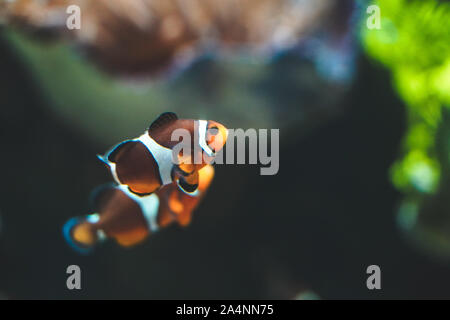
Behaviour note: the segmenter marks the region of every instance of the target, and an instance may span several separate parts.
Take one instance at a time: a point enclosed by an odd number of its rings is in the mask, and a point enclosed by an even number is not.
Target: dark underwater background
[[[401,156],[403,139],[408,128],[408,104],[393,84],[391,71],[359,43],[358,36],[347,30],[355,40],[344,52],[351,64],[345,77],[330,80],[318,71],[316,64],[299,53],[303,47],[277,54],[269,62],[257,65],[218,59],[209,54],[201,57],[174,79],[162,80],[127,105],[127,92],[115,106],[106,89],[99,93],[82,82],[94,71],[75,72],[87,57],[46,48],[54,44],[37,44],[33,37],[15,29],[1,29],[0,34],[0,123],[1,148],[0,221],[0,295],[6,299],[285,299],[312,297],[323,299],[445,299],[450,297],[450,266],[447,253],[436,243],[423,245],[399,225],[398,211],[406,192],[396,187],[391,180],[392,165]],[[125,249],[110,241],[88,256],[78,255],[65,243],[61,227],[71,216],[90,214],[89,193],[95,186],[112,181],[109,173],[95,156],[128,136],[137,136],[161,111],[175,111],[183,117],[200,117],[205,115],[230,127],[280,128],[280,170],[276,176],[261,176],[256,165],[217,165],[214,182],[197,210],[189,227],[170,226],[135,247]],[[82,272],[82,289],[70,291],[66,286],[66,267],[73,264],[79,265]],[[382,290],[368,290],[366,268],[373,264],[380,265]],[[448,213],[446,201],[441,201],[436,210]],[[152,100],[145,95],[153,93],[162,95]],[[63,104],[69,111],[55,112]],[[264,101],[264,109],[258,110],[258,101]],[[146,91],[146,85],[138,86],[137,92]],[[442,213],[437,221],[448,221]],[[100,78],[114,88],[117,84]]]

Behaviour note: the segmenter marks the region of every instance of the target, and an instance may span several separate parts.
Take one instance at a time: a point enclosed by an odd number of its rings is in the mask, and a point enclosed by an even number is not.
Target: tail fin
[[[99,241],[96,231],[92,224],[88,222],[83,218],[77,217],[69,220],[64,224],[63,229],[63,233],[64,237],[69,245],[76,251],[82,254],[88,254],[92,252],[95,246]]]

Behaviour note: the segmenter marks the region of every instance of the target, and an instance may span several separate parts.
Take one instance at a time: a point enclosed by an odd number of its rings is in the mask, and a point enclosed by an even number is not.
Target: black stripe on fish
[[[128,191],[133,194],[138,195],[136,196],[142,197],[147,196],[153,193],[154,192],[146,193],[139,193],[134,191],[129,187],[128,186]]]
[[[171,177],[172,181],[175,181],[177,177],[176,170],[175,166],[173,166],[171,172]]]
[[[192,193],[196,191],[198,188],[198,184],[193,184],[195,185],[189,184],[189,183],[185,181],[183,177],[181,177],[178,181],[178,185],[179,185],[181,189],[188,193]]]

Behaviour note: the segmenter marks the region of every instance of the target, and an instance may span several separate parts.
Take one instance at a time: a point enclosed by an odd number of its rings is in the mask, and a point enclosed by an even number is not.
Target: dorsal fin
[[[150,126],[148,130],[150,132],[155,130],[178,119],[178,117],[175,113],[171,112],[167,112],[163,113],[155,120],[153,122]]]

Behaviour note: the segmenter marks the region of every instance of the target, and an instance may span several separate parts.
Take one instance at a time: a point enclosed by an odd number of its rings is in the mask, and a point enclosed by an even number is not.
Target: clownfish
[[[66,222],[63,228],[63,234],[69,244],[80,253],[88,253],[98,244],[109,238],[115,239],[119,245],[126,247],[132,246],[141,242],[151,234],[175,222],[182,226],[186,226],[190,223],[193,211],[197,206],[211,183],[214,176],[214,166],[207,165],[199,171],[199,182],[198,191],[195,195],[184,193],[175,182],[164,186],[154,193],[144,196],[138,196],[131,192],[125,185],[113,185],[106,187],[95,193],[94,199],[95,213],[82,217],[73,218]]]
[[[118,184],[127,186],[130,192],[140,196],[151,194],[163,186],[170,184],[175,181],[182,190],[188,193],[195,193],[198,187],[198,171],[210,162],[223,147],[226,142],[228,133],[226,128],[222,124],[209,120],[178,119],[177,115],[171,112],[167,112],[162,114],[152,123],[147,131],[138,138],[124,141],[115,146],[104,155],[99,157],[110,169],[113,177]],[[190,136],[190,147],[194,152],[187,154],[180,152],[173,159],[174,147],[183,141],[172,139],[173,132],[178,129],[184,129]],[[175,158],[179,160],[177,165],[173,160]],[[198,158],[202,161],[193,161]]]

